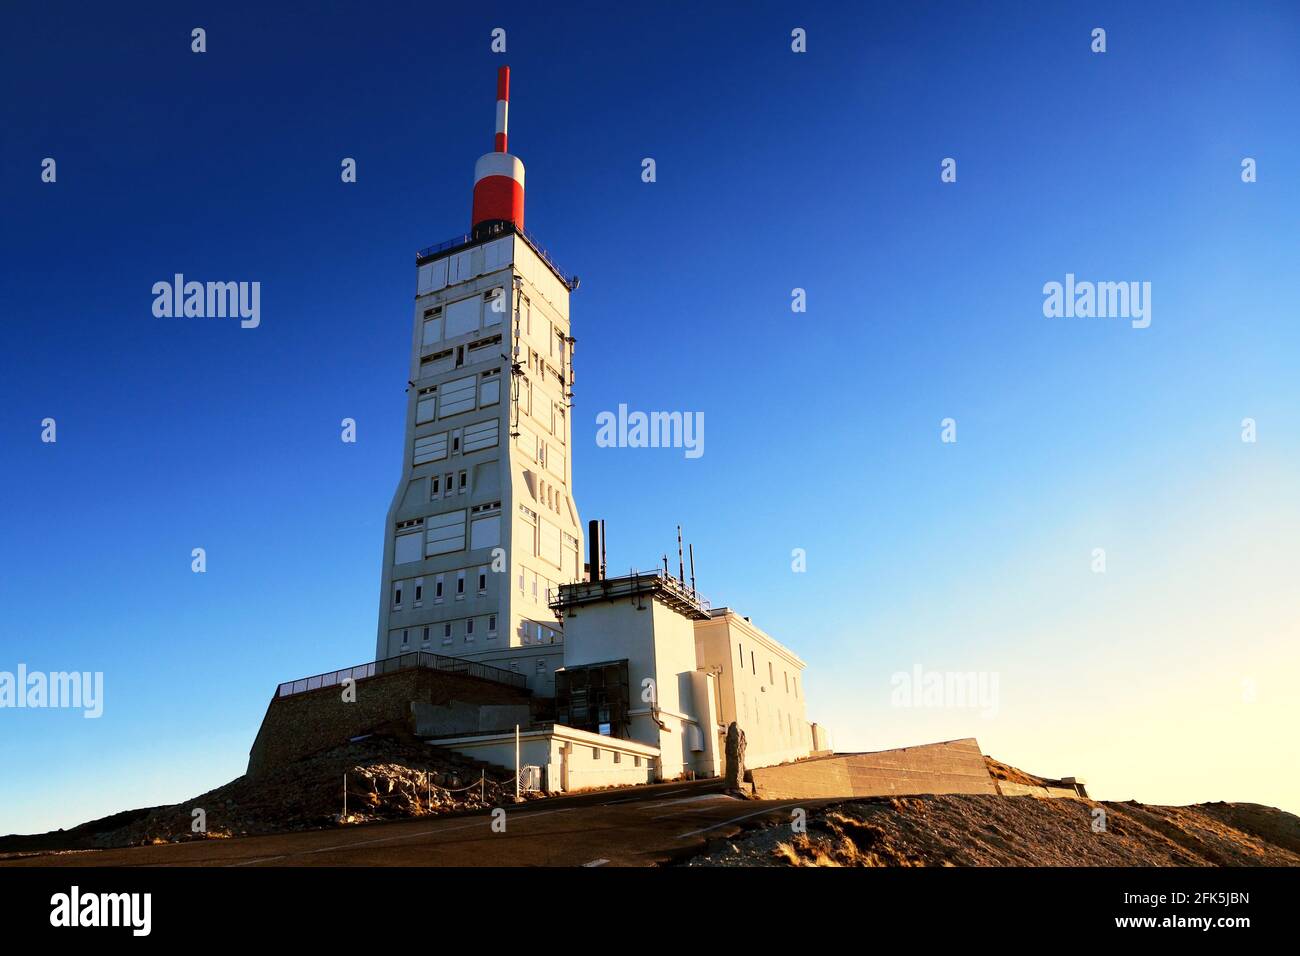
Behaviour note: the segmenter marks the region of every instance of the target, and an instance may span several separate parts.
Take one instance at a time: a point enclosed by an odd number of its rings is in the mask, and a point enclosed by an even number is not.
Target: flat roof
[[[516,224],[503,222],[484,229],[476,236],[474,232],[459,235],[416,252],[417,266],[449,256],[457,252],[501,238],[508,235],[518,235],[538,257],[571,292],[576,286],[575,281],[563,272],[552,260],[548,252],[524,229]]]
[[[600,603],[642,596],[657,600],[691,620],[707,620],[710,616],[708,602],[686,585],[660,571],[644,573],[634,572],[628,575],[592,581],[562,584],[556,590],[556,597],[549,602],[549,606],[558,613],[587,604]]]

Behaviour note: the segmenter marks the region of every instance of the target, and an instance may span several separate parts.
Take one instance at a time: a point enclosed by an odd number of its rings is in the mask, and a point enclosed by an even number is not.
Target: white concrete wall
[[[695,704],[694,712],[697,716],[701,739],[704,746],[704,752],[694,754],[694,768],[697,776],[706,777],[721,776],[725,770],[725,752],[720,739],[715,730],[715,722],[711,715],[716,714],[718,708],[716,676],[703,670],[696,670],[691,675]]]
[[[702,724],[697,718],[696,692],[692,676],[696,670],[695,636],[692,621],[645,595],[641,610],[629,599],[584,604],[570,612],[566,620],[565,666],[575,666],[627,658],[631,693],[629,738],[659,748],[661,779],[673,779],[707,764],[708,743],[703,753],[692,750],[693,739],[704,740],[708,733],[707,720]],[[690,731],[698,727],[698,737]]]
[[[716,733],[725,737],[725,727],[734,720],[746,734],[746,766],[753,767],[772,765],[808,756],[812,749],[812,732],[806,717],[803,681],[804,662],[786,648],[736,613],[723,610],[709,620],[696,622],[694,630],[697,656],[702,667],[720,668]]]
[[[446,255],[418,268],[409,378],[417,386],[408,390],[402,469],[386,522],[376,658],[417,650],[487,661],[503,658],[499,650],[562,642],[564,632],[547,605],[547,588],[577,579],[582,573],[583,532],[572,494],[571,417],[559,375],[568,378],[573,360],[567,343],[569,291],[523,239],[509,236]],[[440,516],[465,511],[465,532],[459,547],[435,553],[397,549],[398,524],[404,531],[431,526]],[[558,531],[560,560],[552,562],[537,533],[526,533],[520,523],[523,507]],[[475,511],[500,501],[497,542],[483,539],[472,548]],[[551,695],[558,648],[541,669],[521,668],[535,693]],[[415,464],[414,443],[446,435],[446,448],[438,459]],[[461,406],[450,400],[451,388],[468,377],[478,381],[465,410],[443,413]],[[471,444],[467,433],[495,421],[497,441],[490,445]],[[497,313],[482,296],[500,287],[508,310]],[[492,549],[498,546],[506,550],[506,567],[492,571]],[[425,311],[442,307],[443,319],[429,319],[435,333],[425,334]],[[447,315],[474,312],[461,326],[446,324]],[[422,361],[450,350],[453,357],[442,364],[424,365]],[[464,594],[455,593],[456,576],[463,570],[469,579]],[[488,348],[469,348],[498,334],[503,341]],[[434,597],[437,575],[443,575],[445,594],[441,600]],[[477,588],[479,568],[489,568],[485,589]],[[523,375],[512,377],[510,359],[515,354]],[[493,510],[477,512],[479,522],[492,522]],[[399,581],[404,595],[400,606],[393,597]],[[437,411],[421,420],[421,403]],[[413,601],[417,582],[423,586],[423,600]],[[539,461],[539,441],[545,444],[545,463]],[[447,495],[448,474],[457,487]],[[459,349],[466,362],[454,366]]]
[[[653,781],[656,775],[655,758],[639,750],[633,751],[615,738],[596,736],[597,740],[581,740],[569,739],[565,740],[567,769],[566,792],[611,786],[641,784]]]
[[[657,717],[667,729],[660,732],[658,743],[661,753],[661,773],[664,779],[673,779],[694,768],[697,754],[691,748],[693,739],[702,740],[703,732],[693,735],[689,729],[701,727],[697,719],[695,695],[691,676],[696,670],[693,621],[681,614],[655,601],[653,605],[654,647],[654,672],[657,685]],[[643,705],[648,712],[650,705]]]
[[[534,765],[544,768],[545,778],[553,790],[568,792],[604,787],[647,783],[657,778],[658,749],[555,724],[547,729],[526,731],[520,734],[520,766]],[[515,734],[502,734],[442,738],[431,742],[469,757],[512,769],[515,765]]]

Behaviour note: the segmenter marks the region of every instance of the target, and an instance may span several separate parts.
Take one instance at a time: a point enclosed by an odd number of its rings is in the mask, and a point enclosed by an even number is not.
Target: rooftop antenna
[[[524,223],[524,167],[521,161],[507,151],[507,135],[510,73],[508,66],[501,66],[498,73],[494,150],[480,157],[476,163],[472,215],[472,231],[476,236],[480,233],[490,235],[496,230],[511,225],[522,231]]]
[[[680,523],[677,527],[677,538],[679,558],[679,582],[684,585],[685,583],[685,576],[683,554],[683,549],[681,528]]]
[[[693,544],[688,545],[690,568],[690,575],[691,589],[692,595],[696,593],[695,569],[694,565],[693,548]]]

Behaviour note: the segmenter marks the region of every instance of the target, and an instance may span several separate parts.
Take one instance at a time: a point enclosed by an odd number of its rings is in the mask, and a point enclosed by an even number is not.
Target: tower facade
[[[496,149],[477,161],[471,233],[418,253],[402,474],[390,507],[386,526],[376,660],[422,651],[473,660],[525,674],[534,692],[551,694],[554,670],[563,664],[563,630],[547,603],[550,590],[584,578],[582,524],[573,498],[570,417],[573,376],[573,342],[569,321],[570,282],[523,231],[523,164],[505,150],[510,72],[503,67],[498,82]]]

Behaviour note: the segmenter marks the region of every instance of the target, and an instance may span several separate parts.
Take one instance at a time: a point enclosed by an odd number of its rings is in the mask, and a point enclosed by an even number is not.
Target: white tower
[[[570,414],[573,374],[569,311],[570,282],[523,230],[523,164],[505,150],[509,71],[503,66],[498,81],[496,149],[477,161],[471,233],[417,253],[417,281],[402,474],[389,510],[386,530],[376,660],[418,651],[471,660],[524,673],[535,693],[551,694],[554,670],[563,664],[562,627],[548,607],[548,590],[585,578],[581,522],[572,496]]]

